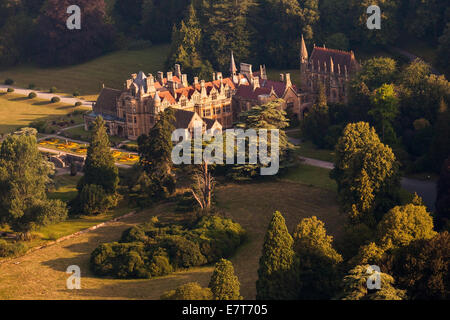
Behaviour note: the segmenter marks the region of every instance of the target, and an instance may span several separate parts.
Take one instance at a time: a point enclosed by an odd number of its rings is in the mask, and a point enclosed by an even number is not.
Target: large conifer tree
[[[257,294],[256,298],[259,300],[275,300],[294,299],[296,295],[295,281],[293,275],[294,254],[293,245],[293,240],[286,227],[285,220],[280,212],[276,211],[269,224],[265,238],[262,251],[262,255],[259,262],[258,277],[256,284]]]
[[[225,259],[221,259],[216,265],[215,269],[213,273],[210,281],[209,286],[213,294],[214,300],[239,300],[243,298],[240,295],[240,284],[237,276],[235,276],[234,270],[233,266],[231,262]]]

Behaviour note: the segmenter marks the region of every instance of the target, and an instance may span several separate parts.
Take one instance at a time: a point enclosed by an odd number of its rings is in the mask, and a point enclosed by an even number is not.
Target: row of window
[[[231,105],[227,105],[222,107],[221,106],[217,107],[213,107],[212,109],[204,109],[203,112],[203,117],[209,117],[213,114],[212,113],[215,115],[219,115],[222,113],[230,113],[231,111]]]

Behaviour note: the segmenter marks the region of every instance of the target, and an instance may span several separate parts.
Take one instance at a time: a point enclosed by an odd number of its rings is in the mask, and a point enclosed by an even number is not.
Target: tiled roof
[[[117,100],[120,96],[122,92],[119,90],[114,89],[110,88],[103,88],[100,93],[96,103],[94,107],[94,111],[99,114],[105,114],[116,115],[116,102]]]
[[[272,87],[278,98],[282,98],[286,90],[286,83],[281,81],[275,81],[271,80],[259,79],[260,83],[260,87],[253,90],[252,84],[241,84],[238,88],[236,95],[245,98],[255,100],[257,99],[259,95],[267,95],[271,93]],[[296,92],[298,91],[296,86],[292,85],[293,90]],[[259,73],[252,74],[259,77]]]
[[[319,62],[320,64],[321,70],[326,62],[327,68],[331,67],[330,66],[330,58],[332,58],[334,63],[335,68],[337,68],[337,65],[340,65],[341,71],[344,72],[344,66],[346,66],[349,72],[355,68],[357,64],[353,52],[348,52],[334,49],[330,49],[321,47],[314,47],[310,60],[314,64],[314,68],[317,69]]]
[[[175,125],[176,129],[177,129],[184,128],[182,129],[188,128],[189,125],[191,121],[195,114],[195,112],[183,110],[181,109],[174,109],[175,111],[175,116],[176,120]]]

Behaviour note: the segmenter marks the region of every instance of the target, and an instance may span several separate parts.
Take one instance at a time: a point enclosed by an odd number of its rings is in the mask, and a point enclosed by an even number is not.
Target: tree
[[[378,240],[381,245],[386,248],[407,246],[410,243],[415,240],[426,239],[431,239],[437,234],[433,229],[433,219],[427,211],[425,206],[419,206],[412,204],[408,204],[404,206],[396,206],[387,212],[378,226]]]
[[[233,266],[231,262],[225,259],[221,259],[216,265],[213,273],[208,287],[210,288],[212,293],[215,300],[241,300],[242,298],[240,295],[240,284],[237,276],[235,276]]]
[[[374,47],[378,45],[385,45],[392,44],[398,38],[399,34],[398,29],[399,31],[398,19],[399,1],[389,0],[351,0],[349,5],[350,17],[353,22],[353,28],[350,29],[351,39],[356,42],[360,42],[367,47]],[[378,5],[381,10],[381,29],[368,30],[366,25],[368,17],[367,10],[371,5]]]
[[[64,203],[58,200],[48,200],[46,193],[46,185],[50,182],[49,175],[53,173],[54,168],[51,163],[45,161],[38,149],[35,135],[31,134],[31,131],[22,131],[23,134],[17,135],[8,135],[2,143],[0,150],[0,222],[9,224],[13,231],[22,233],[23,239],[30,239],[30,232],[40,226],[46,225],[62,221],[67,217],[67,209]]]
[[[282,100],[278,99],[260,106],[253,106],[250,110],[240,114],[240,120],[236,127],[243,130],[256,129],[278,130],[279,134],[279,165],[280,169],[286,168],[292,166],[296,159],[293,153],[294,147],[288,140],[287,136],[283,129],[289,127],[289,122],[286,116],[286,112],[281,109]],[[261,163],[257,164],[250,164],[249,161],[248,150],[246,150],[246,164],[242,165],[235,165],[232,170],[230,176],[236,180],[248,180],[260,175],[260,169],[263,165]],[[267,134],[267,140],[266,140],[268,151],[267,157],[271,157],[271,145],[272,139],[270,130]],[[261,145],[262,138],[260,134],[258,142]]]
[[[436,211],[436,225],[438,229],[446,229],[450,232],[450,156],[443,164],[437,187]]]
[[[104,121],[102,117],[97,117],[94,122],[93,130],[90,144],[87,151],[87,155],[83,169],[84,175],[77,184],[78,196],[75,200],[73,206],[73,212],[80,210],[85,214],[99,214],[116,205],[116,193],[119,181],[118,172],[110,147],[109,138],[107,134]]]
[[[434,133],[430,149],[430,153],[431,163],[438,171],[442,166],[444,160],[450,156],[450,111],[447,106],[443,99],[441,101],[437,119],[437,122],[435,126]]]
[[[373,107],[368,114],[374,118],[376,125],[382,133],[382,141],[386,143],[396,143],[396,136],[392,126],[392,122],[398,114],[398,100],[396,94],[394,90],[394,85],[390,85],[384,84],[374,92],[374,94],[371,99]]]
[[[322,148],[333,147],[328,144],[327,133],[331,123],[330,118],[329,111],[326,100],[325,89],[321,82],[319,84],[319,95],[317,103],[313,105],[311,112],[307,114],[305,118],[302,122],[302,132],[306,138],[312,141],[317,147]]]
[[[258,277],[256,284],[257,293],[256,300],[279,300],[292,299],[296,297],[296,288],[293,273],[294,254],[293,245],[293,240],[287,229],[284,218],[280,212],[276,211],[273,216],[269,224],[265,238],[262,251],[262,255],[259,262]]]
[[[176,63],[180,64],[185,72],[192,77],[197,76],[204,79],[211,77],[213,70],[210,62],[202,58],[202,47],[203,43],[202,38],[202,30],[199,23],[195,7],[191,4],[188,9],[188,14],[185,20],[182,21],[179,29],[174,25],[172,33],[172,40],[171,51],[168,57],[166,64],[167,67],[171,67]]]
[[[390,255],[382,262],[382,267],[395,276],[398,281],[398,286],[406,290],[411,299],[430,300],[434,300],[438,299],[447,300],[450,298],[450,273],[448,272],[450,267],[450,234],[447,232],[443,232],[429,239],[422,239],[411,242],[408,246],[401,248]]]
[[[223,1],[203,2],[205,18],[207,19],[207,28],[204,28],[206,42],[204,48],[204,55],[210,58],[215,68],[224,69],[230,66],[230,51],[233,51],[236,57],[242,61],[246,60],[250,55],[251,41],[252,37],[248,20],[249,11],[253,8],[255,4],[254,0],[243,0],[239,1],[231,0],[221,0]]]
[[[143,135],[138,138],[138,149],[140,157],[140,165],[148,176],[152,182],[150,196],[152,196],[164,198],[173,193],[175,189],[176,181],[173,171],[173,163],[171,157],[173,146],[171,138],[172,133],[175,129],[175,116],[173,108],[167,108],[160,116],[154,127],[150,130],[149,135]]]
[[[161,300],[212,300],[212,291],[208,288],[202,288],[198,283],[194,282],[190,282],[179,287],[175,290],[173,290],[166,292],[161,296]]]
[[[397,73],[397,68],[396,61],[390,58],[384,57],[376,57],[368,60],[364,62],[361,69],[357,75],[355,79],[356,82],[364,82],[371,92],[384,84],[393,83]]]
[[[381,282],[381,289],[377,290],[369,290],[367,285],[369,278],[374,275],[374,270],[368,265],[359,265],[352,269],[347,276],[345,276],[342,282],[342,292],[338,297],[338,299],[345,300],[402,300],[407,298],[404,290],[396,289],[394,286],[394,278],[386,273],[377,273]]]
[[[196,170],[193,176],[194,183],[191,189],[191,191],[195,199],[204,213],[208,213],[212,206],[212,197],[215,184],[214,178],[212,176],[207,162],[203,161],[202,165],[198,165]]]
[[[377,220],[380,220],[383,214],[398,203],[398,193],[399,185],[398,164],[392,150],[381,142],[374,129],[364,122],[347,124],[335,148],[335,168],[330,172],[330,177],[338,183],[338,195],[341,211],[347,213],[352,223],[358,223],[362,222],[373,226]]]
[[[110,143],[103,118],[100,116],[95,119],[93,125],[93,129],[90,144],[87,150],[87,155],[83,169],[84,175],[79,184],[79,190],[81,190],[84,185],[93,184],[100,186],[109,194],[113,194],[116,192],[119,180],[118,172],[110,147]]]
[[[65,65],[83,62],[98,56],[112,49],[114,40],[114,30],[112,26],[106,22],[105,4],[104,0],[48,0],[41,11],[36,24],[37,28],[36,45],[37,51],[37,59],[40,64],[47,65]],[[70,17],[67,13],[67,8],[72,5],[78,5],[82,10],[82,24],[81,29],[67,30],[66,20]]]
[[[439,39],[438,56],[436,60],[438,64],[443,70],[448,78],[450,78],[450,64],[448,60],[448,54],[450,51],[450,23],[447,23],[447,25],[444,31],[444,32]]]
[[[299,279],[298,288],[299,286],[299,294],[298,298],[302,300],[307,299],[328,299],[334,296],[338,287],[339,281],[339,273],[338,266],[342,261],[341,255],[336,252],[332,245],[333,237],[327,235],[324,223],[315,216],[303,219],[297,226],[294,235],[294,249],[298,259],[296,266],[296,273]]]

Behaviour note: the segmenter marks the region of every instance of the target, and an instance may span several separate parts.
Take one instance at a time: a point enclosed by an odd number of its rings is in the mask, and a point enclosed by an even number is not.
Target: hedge
[[[119,242],[102,244],[91,253],[91,267],[94,273],[101,276],[110,276],[120,278],[149,278],[168,274],[176,270],[208,264],[215,262],[222,258],[229,258],[243,242],[245,237],[245,231],[241,226],[231,220],[215,216],[208,216],[202,218],[191,226],[179,224],[164,224],[155,219],[147,223],[130,228],[124,231]]]
[[[37,94],[34,92],[30,92],[28,96],[29,99],[33,99],[37,97]]]

